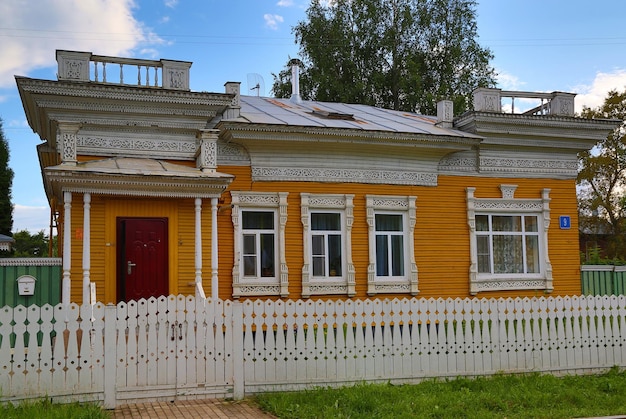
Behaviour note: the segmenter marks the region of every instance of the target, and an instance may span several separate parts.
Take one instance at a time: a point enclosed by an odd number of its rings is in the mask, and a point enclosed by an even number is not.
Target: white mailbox
[[[30,296],[34,295],[35,285],[37,279],[30,275],[23,275],[17,278],[18,294],[21,296]]]

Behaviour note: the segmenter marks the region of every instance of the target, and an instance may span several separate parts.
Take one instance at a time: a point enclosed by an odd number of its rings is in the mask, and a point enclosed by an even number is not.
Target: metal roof
[[[297,103],[287,99],[270,98],[251,96],[240,96],[241,109],[239,118],[229,119],[230,122],[246,122],[252,124],[260,124],[341,129],[353,129],[367,131],[432,135],[477,138],[482,137],[458,130],[436,126],[437,118],[433,116],[426,116],[409,112],[397,111],[359,104],[351,104],[311,101],[301,101]]]

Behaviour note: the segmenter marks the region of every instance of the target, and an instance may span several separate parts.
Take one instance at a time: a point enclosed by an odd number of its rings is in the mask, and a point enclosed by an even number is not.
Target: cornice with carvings
[[[438,168],[439,172],[446,172],[479,173],[485,175],[492,173],[496,175],[511,174],[522,174],[532,176],[564,176],[569,178],[577,176],[578,164],[574,156],[570,159],[549,159],[523,158],[508,158],[482,157],[478,158],[469,156],[464,156],[460,157],[450,156],[442,159],[439,164]]]
[[[220,197],[233,178],[229,176],[214,177],[204,176],[178,178],[174,177],[166,178],[158,176],[113,175],[73,172],[47,171],[46,178],[56,192],[56,195],[61,196],[62,191],[81,193],[94,193],[106,195],[155,197],[199,198]]]
[[[193,158],[199,148],[195,138],[185,139],[174,139],[161,135],[148,138],[138,138],[134,137],[120,138],[115,138],[92,135],[78,135],[76,144],[78,148],[79,154],[92,155],[106,155],[110,154],[123,155],[137,155],[154,158],[156,157],[167,158],[179,158],[188,159]]]
[[[122,86],[106,84],[54,81],[19,77],[18,84],[30,93],[37,94],[67,96],[76,96],[86,99],[105,99],[129,101],[157,102],[186,105],[213,106],[228,106],[232,102],[233,94],[184,91],[165,89],[154,87]]]
[[[235,144],[231,144],[218,141],[217,146],[218,149],[217,156],[218,165],[250,165],[250,158],[246,150],[242,146]]]
[[[532,115],[516,114],[500,112],[469,112],[455,119],[455,127],[460,126],[469,121],[492,122],[499,124],[509,124],[541,126],[569,125],[570,127],[584,125],[591,127],[596,127],[599,125],[604,125],[611,126],[615,124],[616,120],[602,119],[590,119],[573,116],[553,115]]]
[[[589,119],[577,117],[546,115],[541,116],[503,113],[479,112],[470,112],[456,119],[454,123],[454,128],[481,135],[488,134],[512,136],[519,135],[529,138],[535,137],[540,138],[562,138],[566,140],[559,143],[560,147],[571,147],[572,140],[591,142],[604,138],[614,128],[618,126],[620,121],[601,119]]]
[[[452,148],[466,149],[479,143],[482,139],[471,134],[455,136],[441,136],[429,134],[412,134],[383,131],[369,131],[361,129],[332,128],[324,127],[310,127],[279,125],[268,125],[222,123],[218,124],[222,132],[221,137],[227,141],[244,141],[248,140],[257,141],[269,140],[278,141],[285,141],[318,142],[326,140],[334,142],[338,139],[353,143],[369,143],[392,144],[396,145],[421,143],[435,147],[448,146]],[[298,137],[293,134],[300,134]],[[286,134],[281,136],[276,134]]]
[[[379,184],[412,185],[437,186],[437,174],[411,171],[399,171],[368,169],[317,168],[295,167],[258,167],[252,166],[252,177],[253,181],[294,181],[321,182],[325,183],[330,182],[362,183]]]
[[[118,102],[115,104],[101,101],[61,100],[42,99],[37,101],[38,105],[43,108],[88,112],[117,113],[122,118],[130,114],[137,113],[144,115],[165,115],[170,116],[180,114],[180,107],[175,107],[170,104],[159,106],[158,104],[150,105],[145,105],[140,103]],[[187,119],[192,118],[213,118],[217,113],[215,108],[200,107],[185,108],[185,114],[183,118]]]

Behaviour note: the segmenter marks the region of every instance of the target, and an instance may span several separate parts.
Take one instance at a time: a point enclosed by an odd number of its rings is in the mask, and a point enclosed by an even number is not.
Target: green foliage
[[[578,192],[579,219],[581,230],[588,234],[601,234],[609,236],[604,250],[608,258],[626,258],[626,147],[624,123],[601,141],[597,145],[593,150],[581,153],[579,157]],[[582,116],[588,118],[605,118],[622,120],[626,119],[626,91],[620,93],[614,90],[609,92],[603,105],[595,109],[584,108]]]
[[[597,375],[556,377],[551,375],[532,374],[526,375],[497,375],[492,377],[464,378],[445,380],[428,380],[416,385],[364,384],[336,389],[322,388],[306,391],[261,394],[256,399],[263,409],[281,418],[403,418],[407,417],[438,418],[559,418],[602,416],[620,414],[626,411],[626,400],[623,395],[626,390],[626,374],[614,369],[605,374]]]
[[[358,103],[399,110],[420,112],[424,114],[435,114],[438,100],[447,99],[453,100],[456,114],[468,109],[472,92],[476,87],[494,86],[494,71],[489,62],[493,57],[489,50],[481,47],[478,42],[474,0],[339,0],[334,2],[311,2],[305,20],[294,27],[293,32],[300,47],[301,65],[300,92],[301,98],[333,102]],[[291,93],[291,72],[289,64],[278,75],[274,74],[273,92],[276,97],[288,97]]]
[[[0,118],[0,234],[11,236],[11,232],[13,227],[13,206],[11,200],[11,191],[14,174],[13,170],[8,166],[9,158],[9,148],[8,141],[4,136],[2,125],[2,121]]]
[[[26,230],[22,230],[15,233],[12,237],[15,239],[13,255],[15,257],[51,257],[56,256],[55,251],[56,246],[53,246],[53,254],[49,255],[49,238],[42,230],[37,233],[33,234]],[[57,244],[55,243],[56,236],[53,240],[53,244]]]
[[[607,265],[622,266],[626,265],[626,260],[620,257],[612,258],[605,256],[604,251],[600,246],[596,245],[587,249],[587,252],[580,252],[580,260],[581,264],[586,265]]]
[[[9,404],[0,405],[0,417],[8,419],[30,419],[34,418],[41,419],[103,419],[110,418],[111,415],[96,404],[89,403],[54,404],[48,399],[42,399],[32,402],[23,402],[17,405]]]

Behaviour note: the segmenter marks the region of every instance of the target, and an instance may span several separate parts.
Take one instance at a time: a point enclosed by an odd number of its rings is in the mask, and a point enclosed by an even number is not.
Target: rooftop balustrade
[[[539,92],[513,91],[508,91],[492,88],[479,88],[474,91],[474,110],[482,112],[493,112],[504,113],[503,106],[503,99],[510,100],[504,107],[508,113],[515,114],[515,100],[524,101],[530,100],[534,102],[540,101],[540,104],[529,109],[523,105],[518,107],[526,110],[517,113],[523,115],[549,115],[574,116],[574,98],[576,95],[572,93],[558,92],[547,93]]]
[[[93,82],[99,83],[181,90],[189,90],[189,70],[191,66],[191,62],[160,59],[161,60],[152,60],[115,57],[96,55],[89,52],[80,52],[59,50],[56,55],[58,66],[58,80],[68,81]]]

